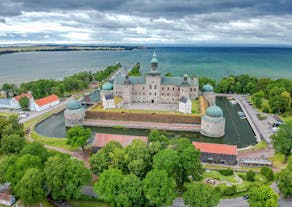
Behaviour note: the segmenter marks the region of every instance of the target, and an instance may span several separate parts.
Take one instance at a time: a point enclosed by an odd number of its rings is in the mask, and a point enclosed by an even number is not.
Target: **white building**
[[[105,109],[116,108],[113,94],[107,94],[103,96],[102,105],[103,105],[103,109]]]
[[[0,101],[0,108],[13,109],[19,109],[20,107],[19,103],[13,98],[1,98]]]
[[[192,103],[190,99],[184,96],[182,97],[181,98],[179,102],[179,112],[184,113],[188,113],[188,114],[192,113]]]
[[[59,97],[54,94],[49,96],[48,96],[34,101],[31,105],[31,111],[42,111],[54,106],[60,103]]]
[[[32,111],[33,111],[34,107],[34,99],[31,93],[21,93],[23,94],[14,97],[11,99],[14,99],[16,106],[17,104],[17,109],[21,109],[20,100],[21,98],[26,97],[29,99],[29,110]]]

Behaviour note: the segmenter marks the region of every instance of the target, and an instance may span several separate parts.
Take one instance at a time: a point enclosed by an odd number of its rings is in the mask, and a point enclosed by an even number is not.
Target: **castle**
[[[152,110],[154,106],[160,106],[164,107],[173,106],[175,111],[185,114],[192,114],[192,101],[198,98],[199,95],[202,95],[208,103],[209,107],[207,108],[206,113],[201,116],[201,128],[200,132],[204,135],[212,137],[220,137],[224,136],[225,130],[225,119],[222,109],[216,105],[214,90],[212,86],[208,84],[204,85],[201,92],[199,90],[199,83],[197,77],[189,77],[185,75],[182,77],[166,77],[162,75],[158,69],[158,61],[155,51],[151,60],[151,68],[145,76],[128,76],[128,74],[116,78],[113,83],[109,82],[104,83],[100,91],[100,97],[103,109],[118,108],[125,108],[129,106],[142,106]],[[81,106],[75,108],[76,103],[70,103],[65,113],[65,115],[67,122],[66,126],[76,125],[76,123],[82,123],[82,118],[75,115],[82,113],[77,110],[81,110]],[[84,111],[81,116],[84,117]],[[144,120],[142,116],[140,120]]]

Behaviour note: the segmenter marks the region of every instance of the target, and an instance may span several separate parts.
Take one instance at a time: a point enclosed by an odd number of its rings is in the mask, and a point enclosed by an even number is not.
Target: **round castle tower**
[[[64,113],[65,121],[65,126],[67,127],[80,126],[84,123],[83,122],[85,115],[85,109],[82,107],[80,102],[76,100],[73,100],[68,103],[67,108]]]
[[[102,98],[106,95],[112,94],[113,92],[113,84],[108,81],[107,82],[103,84],[101,89],[100,92],[100,98],[102,101]]]
[[[205,98],[207,101],[209,106],[215,105],[216,103],[216,98],[214,93],[214,89],[212,85],[208,84],[207,84],[203,86],[202,89],[202,94]]]
[[[223,111],[219,106],[214,105],[207,107],[206,113],[203,117],[202,115],[201,124],[201,134],[211,137],[220,137],[224,136],[225,132],[225,119]]]

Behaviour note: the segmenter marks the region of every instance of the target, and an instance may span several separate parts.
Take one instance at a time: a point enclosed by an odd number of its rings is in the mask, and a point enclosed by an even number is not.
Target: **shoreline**
[[[54,52],[59,51],[121,51],[139,49],[150,49],[150,48],[142,46],[83,46],[73,45],[69,46],[59,45],[54,46],[50,45],[42,45],[38,46],[20,46],[4,47],[0,47],[0,55],[15,53],[24,52],[41,52],[45,51],[46,52],[50,51]]]

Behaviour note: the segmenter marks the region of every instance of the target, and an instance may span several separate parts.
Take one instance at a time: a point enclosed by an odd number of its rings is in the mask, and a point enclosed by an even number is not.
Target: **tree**
[[[144,206],[143,204],[145,203],[145,199],[142,194],[142,183],[140,179],[136,176],[133,174],[127,174],[129,175],[124,175],[122,182],[120,186],[121,188],[119,189],[120,193],[118,195],[118,203],[125,207],[137,207]]]
[[[264,176],[266,176],[264,177],[268,180],[266,181],[272,181],[274,179],[274,175],[272,169],[268,167],[262,167],[260,173]]]
[[[118,202],[119,189],[121,189],[121,188],[123,177],[122,171],[118,169],[112,168],[111,169],[105,170],[100,174],[99,179],[94,185],[94,191],[98,194],[101,199],[107,202],[109,202],[113,204],[117,204]]]
[[[285,112],[288,108],[290,108],[291,103],[291,99],[290,95],[286,90],[279,95],[271,96],[271,99],[270,97],[269,102],[272,112],[277,113],[281,112]]]
[[[72,145],[70,146],[76,147],[80,146],[82,149],[83,151],[83,147],[87,142],[91,135],[91,132],[89,128],[84,128],[80,126],[74,126],[67,131],[66,136],[67,140],[67,144]]]
[[[279,131],[273,135],[272,136],[273,144],[276,151],[280,153],[285,155],[287,158],[290,154],[291,156],[292,144],[292,123],[282,124]]]
[[[29,109],[30,101],[28,97],[24,96],[20,98],[19,103],[22,109],[27,110]]]
[[[130,71],[128,75],[131,76],[141,76],[140,69],[140,63],[139,62],[134,65],[134,66]]]
[[[143,189],[145,197],[150,203],[150,204],[158,207],[163,206],[167,206],[171,205],[176,196],[175,186],[175,182],[173,178],[168,176],[166,172],[162,170],[153,170],[148,172],[146,176],[142,182],[143,184]]]
[[[253,102],[257,108],[261,108],[262,106],[263,101],[261,100],[263,99],[265,95],[263,91],[261,91],[254,93],[251,97],[252,102]]]
[[[24,138],[19,136],[20,135],[14,134],[9,135],[11,136],[5,136],[0,140],[1,142],[1,151],[5,154],[12,154],[19,153],[25,145]]]
[[[44,179],[43,172],[40,170],[36,168],[32,168],[27,170],[22,178],[18,183],[16,186],[16,195],[19,196],[22,201],[26,204],[31,204],[42,201],[45,197],[44,183]]]
[[[179,157],[176,151],[172,149],[164,149],[156,154],[153,158],[153,169],[164,170],[167,172],[168,176],[174,176],[177,166],[178,168],[179,162]]]
[[[152,142],[157,142],[155,141],[159,142],[164,146],[165,146],[169,143],[169,139],[163,134],[160,131],[156,130],[151,130],[151,133],[150,131],[148,138],[149,136],[149,140],[147,140],[151,143]]]
[[[262,185],[262,186],[255,188],[251,189],[249,196],[248,202],[250,207],[277,207],[278,205],[278,195],[268,186]]]
[[[208,78],[209,77],[199,77],[199,85],[201,89],[204,85],[209,84],[213,86],[215,89],[216,81],[216,80]]]
[[[183,195],[183,197],[185,204],[190,206],[191,207],[213,207],[217,205],[220,199],[220,193],[217,192],[215,188],[207,184],[201,183],[187,183],[185,184],[186,190]]]
[[[3,183],[8,182],[7,178],[7,174],[6,176],[8,170],[10,166],[14,165],[15,161],[16,163],[17,157],[16,155],[9,155],[11,156],[7,156],[1,159],[0,160],[0,183]]]
[[[117,158],[113,155],[117,155],[118,154],[117,152],[113,154],[114,151],[118,149],[124,150],[122,149],[122,145],[119,142],[115,141],[110,141],[110,142],[95,154],[93,154],[90,158],[90,162],[91,170],[94,174],[98,175],[103,172],[103,171],[108,169],[111,167],[117,167],[112,163],[117,163],[117,160],[121,160],[120,163],[123,162],[125,156],[118,156]]]
[[[255,180],[255,172],[251,170],[250,170],[246,173],[246,177],[247,181],[254,182]]]
[[[194,148],[192,144],[189,139],[183,138],[178,138],[180,139],[175,139],[171,140],[171,148],[175,150],[177,153],[179,157],[179,164],[176,170],[176,181],[178,186],[182,186],[184,182],[190,181],[190,176],[192,180],[198,181],[202,179],[203,169],[200,160],[200,152]]]
[[[286,196],[291,196],[292,194],[292,163],[288,164],[287,168],[282,170],[281,171],[278,175],[278,186],[281,192]]]
[[[145,143],[140,140],[133,140],[133,142],[125,148],[126,155],[125,156],[125,160],[128,170],[129,173],[132,173],[141,178],[144,177],[150,167],[150,155],[145,144]]]
[[[47,160],[49,156],[49,153],[47,149],[41,144],[35,141],[33,142],[28,144],[22,149],[20,153],[21,155],[28,154],[32,155],[37,156],[42,160],[42,163],[45,163]]]
[[[165,74],[165,77],[173,77],[172,73],[169,72]]]
[[[9,167],[6,173],[6,180],[10,182],[12,186],[13,190],[17,184],[22,178],[27,170],[33,168],[43,169],[43,166],[39,157],[27,154],[25,155],[18,157],[14,164]]]
[[[130,207],[134,206],[138,207],[143,205],[144,200],[142,194],[142,187],[141,182],[139,178],[133,174],[123,175],[121,170],[113,168],[104,171],[100,174],[98,182],[95,183],[94,188],[95,192],[99,195],[102,200],[109,202],[115,205],[120,206]]]
[[[71,157],[66,155],[57,155],[53,157],[49,157],[48,161],[45,164],[44,170],[46,183],[50,194],[53,199],[63,199],[68,200],[72,198],[80,198],[80,187],[85,184],[89,182],[90,178],[90,173],[88,169],[84,165],[84,163],[76,159],[71,159]]]

